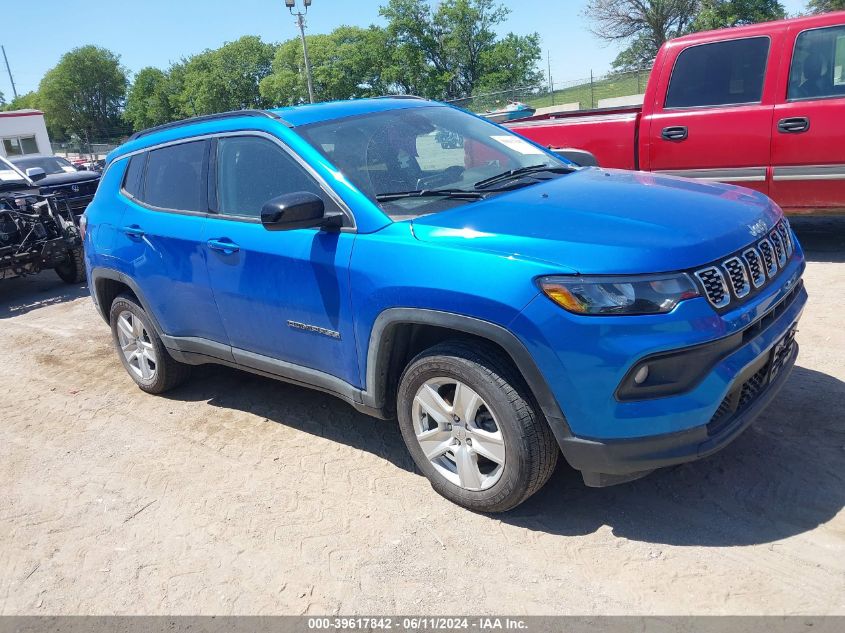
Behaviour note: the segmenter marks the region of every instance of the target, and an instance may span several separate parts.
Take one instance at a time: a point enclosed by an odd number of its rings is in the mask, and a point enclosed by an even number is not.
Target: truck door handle
[[[661,135],[664,140],[675,141],[682,141],[688,138],[688,128],[685,126],[671,126],[663,129]]]
[[[778,122],[778,130],[782,133],[802,133],[808,131],[810,127],[810,120],[806,117],[794,117],[790,118],[784,118]]]
[[[133,239],[140,239],[145,236],[145,232],[137,225],[124,226],[121,230],[128,236]]]
[[[207,245],[210,249],[229,255],[233,254],[239,251],[239,246],[227,238],[221,238],[215,239],[208,240]]]

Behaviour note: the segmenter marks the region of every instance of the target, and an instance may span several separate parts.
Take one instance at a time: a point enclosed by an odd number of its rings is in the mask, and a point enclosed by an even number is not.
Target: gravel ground
[[[707,460],[662,471],[638,482],[602,490],[584,488],[577,473],[561,466],[543,491],[514,512],[497,518],[471,514],[441,499],[413,469],[395,425],[366,417],[322,394],[222,368],[201,367],[190,384],[165,397],[146,396],[126,377],[84,287],[65,287],[51,274],[0,283],[0,614],[302,614],[306,613],[719,614],[845,614],[845,331],[842,313],[845,290],[845,218],[794,221],[810,257],[805,280],[812,298],[801,323],[799,364],[785,389],[752,428],[728,448]]]

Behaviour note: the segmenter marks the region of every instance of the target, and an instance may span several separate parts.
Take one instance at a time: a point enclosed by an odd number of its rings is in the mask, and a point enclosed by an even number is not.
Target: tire
[[[405,443],[416,465],[429,480],[434,490],[454,503],[473,511],[492,513],[509,511],[519,505],[540,489],[554,472],[559,456],[559,449],[546,421],[510,360],[494,349],[458,341],[439,344],[421,353],[409,363],[401,377],[397,397],[398,420]],[[443,425],[444,411],[451,411],[452,423]],[[450,447],[444,455],[431,459],[449,443]],[[461,411],[468,412],[469,420],[459,421]],[[423,434],[427,455],[417,434]],[[473,398],[472,392],[480,398],[481,406]],[[457,384],[452,392],[451,380]],[[441,400],[432,397],[436,393]]]
[[[126,294],[121,294],[113,301],[109,316],[113,339],[118,355],[127,372],[137,385],[144,391],[151,394],[160,394],[172,389],[186,381],[191,374],[191,367],[174,359],[165,348],[148,315],[133,296]]]
[[[80,247],[68,251],[68,256],[66,261],[55,267],[55,271],[61,280],[68,284],[78,284],[84,282],[86,278],[83,249]]]

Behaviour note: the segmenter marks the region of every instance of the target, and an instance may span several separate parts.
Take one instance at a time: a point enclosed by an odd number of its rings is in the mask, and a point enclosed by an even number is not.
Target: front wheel
[[[399,423],[404,440],[416,464],[438,493],[457,504],[474,511],[501,512],[514,508],[536,492],[546,483],[556,467],[559,451],[550,429],[511,363],[495,350],[459,342],[446,342],[427,350],[411,361],[400,380],[397,402]]]

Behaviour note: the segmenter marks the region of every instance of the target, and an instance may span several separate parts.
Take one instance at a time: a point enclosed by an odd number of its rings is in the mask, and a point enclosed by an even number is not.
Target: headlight
[[[682,273],[631,277],[587,276],[554,276],[539,278],[538,283],[544,294],[560,306],[573,313],[588,315],[637,315],[667,313],[674,309],[681,301],[699,296],[699,291],[690,277]]]

